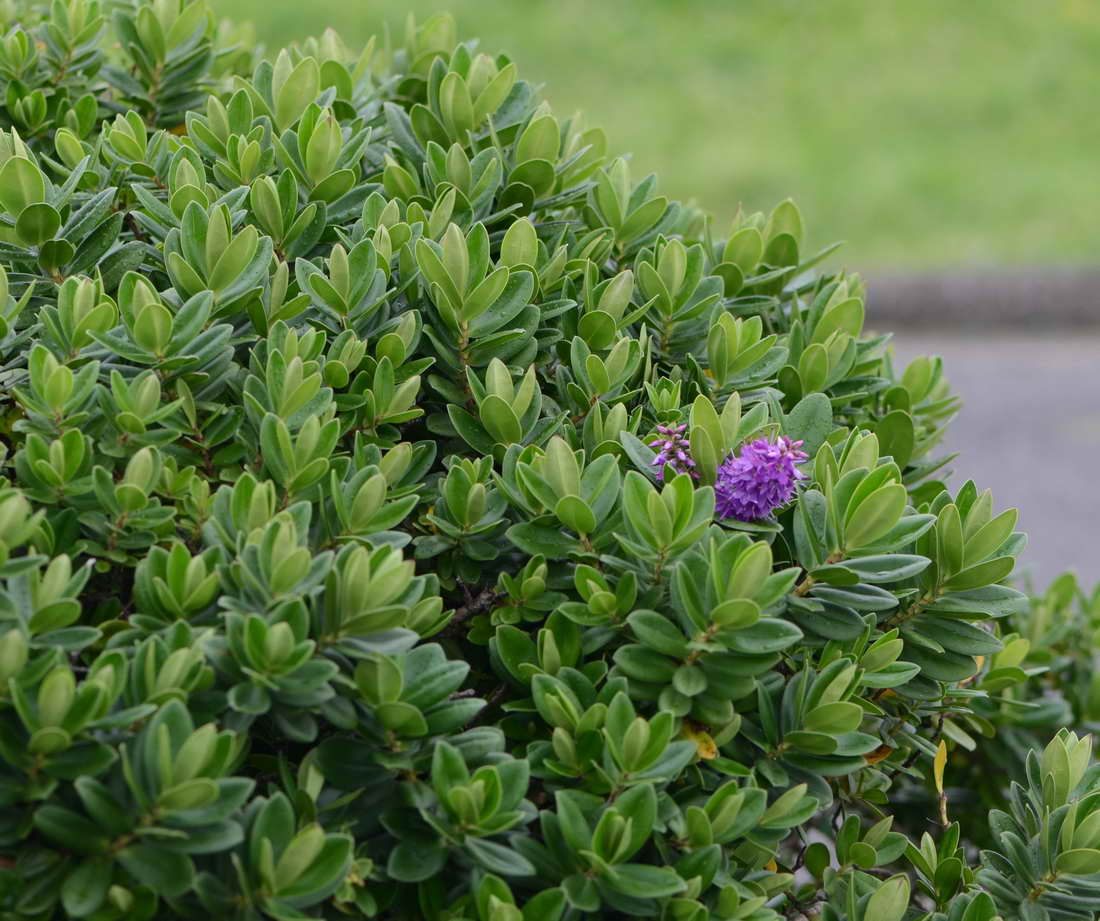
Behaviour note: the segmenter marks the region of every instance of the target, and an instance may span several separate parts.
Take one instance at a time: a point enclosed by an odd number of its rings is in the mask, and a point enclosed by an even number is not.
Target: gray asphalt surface
[[[941,355],[954,390],[965,400],[963,408],[950,427],[944,448],[961,453],[951,466],[955,487],[972,477],[980,489],[992,488],[995,510],[1016,506],[1020,511],[1019,528],[1029,533],[1029,546],[1017,570],[1032,579],[1035,587],[1042,590],[1061,571],[1073,568],[1088,587],[1100,580],[1100,390],[1100,330],[1063,333],[1046,339],[1022,332],[997,337],[946,329],[942,334],[901,330],[894,333],[898,367],[919,354]]]

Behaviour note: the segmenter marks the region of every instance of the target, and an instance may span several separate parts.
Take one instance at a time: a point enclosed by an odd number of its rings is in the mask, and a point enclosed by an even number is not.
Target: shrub
[[[864,287],[857,275],[811,272],[833,249],[810,253],[796,206],[739,216],[725,238],[698,209],[670,202],[576,119],[558,120],[508,61],[459,42],[444,15],[353,55],[332,32],[260,61],[197,2],[57,0],[47,9],[16,7],[0,49],[6,91],[0,154],[0,804],[0,915],[6,919],[341,918],[514,921],[596,918],[750,921],[807,916],[861,921],[1091,918],[1100,901],[1100,779],[1087,740],[1057,726],[1087,720],[1096,706],[1029,702],[1058,652],[1007,579],[1025,540],[972,482],[948,492],[935,448],[956,407],[938,359],[921,358],[895,373],[885,336],[864,333]],[[954,777],[976,781],[958,801],[968,827],[952,821]],[[1058,661],[1073,687],[1088,669]]]
[[[972,841],[986,848],[996,843],[984,819],[989,809],[1002,806],[1005,778],[1024,783],[1028,751],[1042,748],[1061,727],[1078,727],[1094,731],[1100,721],[1100,677],[1097,673],[1096,638],[1100,622],[1100,585],[1087,596],[1070,574],[1056,579],[1045,593],[1026,608],[1011,613],[1000,621],[1003,647],[990,665],[1000,674],[988,676],[981,684],[993,694],[973,703],[979,721],[969,723],[970,733],[955,736],[960,746],[952,756],[949,797],[953,816],[961,820]],[[895,815],[901,805],[895,801]]]

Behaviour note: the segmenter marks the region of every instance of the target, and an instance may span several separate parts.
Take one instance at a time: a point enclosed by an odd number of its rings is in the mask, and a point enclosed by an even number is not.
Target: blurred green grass
[[[543,84],[556,113],[582,111],[608,131],[613,151],[632,152],[637,177],[656,170],[666,194],[696,201],[726,221],[738,208],[765,210],[789,194],[800,204],[813,245],[844,238],[844,264],[866,268],[948,269],[972,265],[1093,264],[1100,253],[1097,212],[1100,208],[1100,124],[1097,83],[1100,60],[1100,4],[1093,0],[926,0],[916,3],[786,0],[408,0],[402,3],[349,3],[344,0],[211,0],[218,14],[253,21],[259,39],[272,48],[332,26],[354,48],[387,25],[400,41],[407,10],[422,18],[441,8],[455,13],[462,38],[479,37],[484,50],[511,54],[525,79]]]

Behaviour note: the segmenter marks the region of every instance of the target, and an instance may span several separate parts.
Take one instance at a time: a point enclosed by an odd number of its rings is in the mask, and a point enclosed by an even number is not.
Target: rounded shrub
[[[1100,905],[1100,780],[1088,740],[1070,731],[1099,710],[1084,653],[1098,611],[1069,618],[1072,585],[1038,607],[1005,583],[1025,542],[1009,512],[969,482],[949,491],[936,445],[957,407],[937,358],[893,368],[887,336],[867,334],[860,277],[812,270],[834,250],[810,251],[796,206],[738,216],[726,235],[699,209],[668,201],[593,129],[555,116],[508,58],[484,54],[441,15],[352,54],[333,32],[263,59],[197,0],[55,0],[48,8],[6,3],[0,58],[0,608],[0,918],[514,921],[649,918],[671,921],[1090,919]],[[1075,627],[1058,635],[1049,611]]]

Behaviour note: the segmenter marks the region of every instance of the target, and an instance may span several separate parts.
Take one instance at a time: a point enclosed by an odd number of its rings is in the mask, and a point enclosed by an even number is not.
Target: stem
[[[470,360],[468,352],[469,344],[469,328],[467,323],[463,322],[459,328],[458,356],[461,367],[460,380],[463,391],[467,397],[467,401],[472,404],[474,402],[473,395],[470,389],[467,372],[470,367]]]
[[[664,568],[667,562],[667,549],[661,551],[658,556],[656,566],[654,570],[653,580],[656,585],[662,584]]]
[[[815,585],[817,580],[807,572],[804,578],[795,588],[793,594],[798,597],[804,597]],[[823,565],[834,565],[845,558],[845,554],[843,550],[838,550],[831,553],[825,560]]]
[[[942,593],[942,589],[937,589],[928,592],[921,596],[903,611],[899,612],[885,622],[884,626],[891,627],[898,626],[908,620],[920,613],[927,605],[935,601]]]

